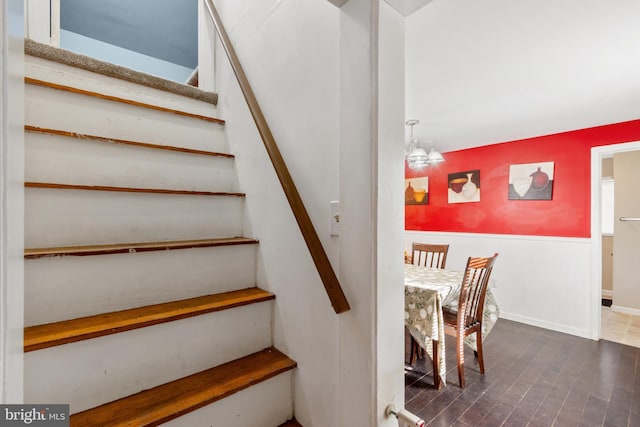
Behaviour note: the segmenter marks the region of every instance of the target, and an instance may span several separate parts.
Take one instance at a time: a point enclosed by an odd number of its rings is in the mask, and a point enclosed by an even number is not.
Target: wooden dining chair
[[[444,269],[445,267],[449,245],[445,244],[432,244],[418,243],[414,242],[412,245],[412,251],[411,255],[413,264],[426,267]]]
[[[430,244],[413,242],[412,247],[410,263],[417,265],[426,267],[444,269],[446,264],[446,260],[449,247],[449,244]],[[416,340],[411,336],[410,355],[410,365],[413,365],[417,359],[424,357],[425,353],[423,348],[419,346]]]
[[[484,366],[482,342],[482,323],[485,295],[494,264],[498,254],[496,253],[492,257],[484,258],[476,258],[472,257],[468,259],[460,291],[457,308],[443,307],[443,314],[445,334],[456,336],[457,364],[460,388],[464,388],[464,338],[471,334],[476,333],[477,351],[477,356],[481,374],[484,374]]]

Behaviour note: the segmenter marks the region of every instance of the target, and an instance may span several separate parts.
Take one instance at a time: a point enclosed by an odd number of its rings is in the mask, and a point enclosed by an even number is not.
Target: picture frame
[[[405,205],[427,205],[429,202],[429,195],[428,186],[429,180],[427,176],[417,177],[405,179]]]
[[[552,200],[553,195],[554,175],[554,161],[544,162],[520,164],[514,164],[509,166],[509,179],[508,200]]]
[[[480,202],[480,170],[476,169],[477,170],[471,170],[448,174],[448,204],[457,203]]]

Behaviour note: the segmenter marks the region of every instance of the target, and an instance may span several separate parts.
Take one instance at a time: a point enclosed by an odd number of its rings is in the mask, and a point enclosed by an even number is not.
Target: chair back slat
[[[446,261],[449,245],[442,245],[418,243],[412,243],[412,264],[432,268],[445,269]]]
[[[472,334],[476,334],[477,355],[480,372],[484,375],[484,359],[482,347],[482,320],[485,297],[490,277],[498,254],[496,253],[491,257],[485,258],[469,257],[467,263],[460,288],[457,309],[447,307],[443,307],[443,315],[445,334],[456,336],[456,341],[458,372],[460,387],[464,389],[464,338]]]
[[[460,331],[471,327],[479,323],[482,319],[485,297],[487,288],[493,267],[498,254],[496,253],[492,257],[484,258],[469,258],[466,266],[465,273],[461,286],[458,304],[458,327]]]

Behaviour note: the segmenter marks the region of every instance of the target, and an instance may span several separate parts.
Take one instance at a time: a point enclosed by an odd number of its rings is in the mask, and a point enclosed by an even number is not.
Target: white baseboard
[[[613,292],[612,290],[608,290],[602,289],[602,297],[605,298],[612,298],[613,296]]]
[[[529,325],[551,330],[576,336],[590,339],[590,331],[553,323],[518,315],[507,313],[501,311],[500,317],[509,320]]]
[[[633,315],[640,316],[640,310],[616,305],[612,305],[611,309],[614,312],[629,314]]]

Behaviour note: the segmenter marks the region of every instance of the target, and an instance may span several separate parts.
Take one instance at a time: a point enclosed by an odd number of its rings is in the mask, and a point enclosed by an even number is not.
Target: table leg
[[[439,340],[432,340],[432,346],[433,356],[432,358],[433,368],[434,387],[438,390],[442,388],[442,384],[441,379],[439,375],[439,348],[438,350]]]

